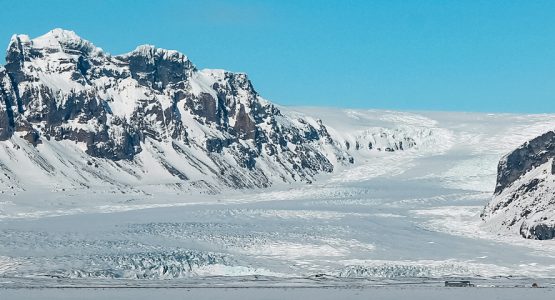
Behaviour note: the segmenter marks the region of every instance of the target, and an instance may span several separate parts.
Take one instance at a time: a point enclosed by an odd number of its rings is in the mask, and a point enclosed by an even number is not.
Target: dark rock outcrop
[[[497,182],[495,191],[497,195],[512,183],[530,170],[543,164],[555,156],[555,132],[550,131],[542,135],[527,142],[509,154],[500,161],[497,172]]]
[[[544,240],[549,240],[555,238],[555,224],[536,223],[530,226],[525,223],[523,223],[520,229],[520,233],[522,237],[529,239]]]
[[[498,166],[497,182],[493,198],[485,207],[482,213],[482,218],[498,230],[505,230],[520,234],[523,238],[543,240],[555,238],[555,179],[553,167],[555,155],[555,132],[550,131],[525,143],[501,159]]]

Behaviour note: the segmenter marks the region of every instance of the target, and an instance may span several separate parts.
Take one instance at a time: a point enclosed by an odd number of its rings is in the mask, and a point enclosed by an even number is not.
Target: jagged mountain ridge
[[[523,238],[544,240],[555,238],[555,160],[555,131],[550,131],[525,143],[501,159],[498,166],[497,183],[493,199],[486,205],[481,217],[500,231],[518,232]]]
[[[380,128],[366,133],[360,140],[348,141],[332,136],[321,120],[308,117],[292,118],[257,93],[246,74],[217,70],[199,70],[184,54],[144,44],[128,54],[112,56],[68,30],[55,29],[42,36],[32,39],[25,35],[13,35],[7,50],[5,67],[0,67],[0,159],[4,173],[0,180],[12,189],[25,189],[30,179],[33,184],[52,184],[60,187],[69,186],[87,187],[97,184],[111,184],[117,186],[151,184],[184,184],[214,191],[221,187],[239,188],[266,187],[276,182],[312,181],[317,174],[333,171],[336,166],[355,163],[350,152],[356,150],[391,151],[408,149],[416,145],[415,138],[394,129]],[[20,169],[22,165],[39,170],[30,175]]]

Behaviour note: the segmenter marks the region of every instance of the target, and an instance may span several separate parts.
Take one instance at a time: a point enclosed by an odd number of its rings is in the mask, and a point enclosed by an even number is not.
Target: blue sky
[[[0,0],[0,40],[7,44],[12,33],[25,33],[35,37],[57,27],[71,30],[113,54],[120,54],[146,43],[183,52],[200,68],[220,68],[248,73],[255,87],[262,96],[282,105],[314,105],[365,108],[507,112],[555,112],[555,1],[436,0],[330,1],[217,1],[213,0],[191,1],[28,1]]]

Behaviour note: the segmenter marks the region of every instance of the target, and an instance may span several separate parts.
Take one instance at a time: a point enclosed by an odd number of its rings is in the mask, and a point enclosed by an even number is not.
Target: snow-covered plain
[[[333,174],[321,175],[314,184],[284,184],[261,190],[231,191],[215,195],[190,194],[153,185],[145,192],[82,189],[43,193],[39,190],[0,196],[0,288],[57,287],[105,287],[116,286],[187,287],[244,286],[297,287],[401,285],[426,284],[438,287],[445,278],[468,278],[482,286],[528,286],[535,281],[546,287],[555,287],[555,241],[526,240],[516,236],[498,235],[483,224],[478,216],[494,190],[497,163],[502,156],[527,140],[555,127],[555,115],[529,115],[421,112],[414,113],[374,110],[342,110],[327,108],[282,108],[289,114],[307,114],[320,118],[334,130],[331,134],[347,140],[358,138],[368,129],[382,127],[418,135],[433,131],[433,138],[423,138],[411,150],[391,152],[368,151],[355,153],[355,165],[338,167]]]

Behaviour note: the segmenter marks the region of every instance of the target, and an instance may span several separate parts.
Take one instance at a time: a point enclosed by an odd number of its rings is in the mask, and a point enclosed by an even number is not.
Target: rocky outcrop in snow
[[[481,217],[498,230],[517,232],[525,238],[542,240],[555,238],[555,168],[554,164],[555,150],[555,132],[550,131],[527,142],[501,159],[498,166],[497,183],[493,199],[486,205]]]
[[[239,188],[266,187],[276,182],[311,181],[321,172],[332,172],[336,166],[355,163],[351,152],[363,149],[377,151],[407,150],[416,144],[412,138],[387,129],[380,129],[365,133],[360,142],[353,144],[330,135],[328,127],[319,120],[309,117],[296,118],[289,116],[257,93],[246,74],[217,70],[200,70],[184,55],[176,51],[157,48],[149,45],[140,46],[128,54],[112,56],[69,30],[55,29],[40,37],[32,39],[25,35],[14,35],[8,46],[5,65],[0,70],[0,161],[4,176],[0,176],[0,181],[13,189],[25,190],[28,181],[59,186],[85,187],[108,183],[119,187],[158,184],[186,185],[214,191],[222,187]]]

